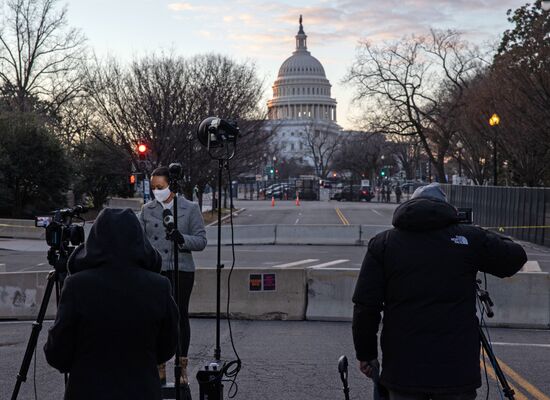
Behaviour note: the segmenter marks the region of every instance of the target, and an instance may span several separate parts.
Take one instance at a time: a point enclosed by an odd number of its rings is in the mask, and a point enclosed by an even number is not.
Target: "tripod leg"
[[[19,374],[17,376],[16,384],[12,394],[11,400],[15,400],[17,399],[22,382],[26,382],[29,367],[32,360],[33,354],[37,345],[38,337],[41,330],[48,305],[54,286],[54,284],[57,280],[57,272],[53,271],[48,276],[47,284],[38,315],[37,320],[33,323],[31,335],[29,339]]]
[[[503,372],[494,353],[486,336],[481,327],[479,327],[480,337],[482,345],[488,358],[503,389],[503,392],[506,397],[511,400],[514,400],[515,393],[508,383],[506,377]]]

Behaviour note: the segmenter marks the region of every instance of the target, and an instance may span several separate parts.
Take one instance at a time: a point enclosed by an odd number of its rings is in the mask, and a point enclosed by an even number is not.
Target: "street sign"
[[[361,180],[361,185],[362,187],[366,187],[370,186],[370,180],[366,179],[362,179],[364,180]]]
[[[150,184],[149,180],[145,177],[143,181],[143,185],[144,191],[143,195],[144,197],[144,203],[147,203],[150,199]]]
[[[262,175],[256,175],[255,178],[257,182],[259,182],[263,180]]]

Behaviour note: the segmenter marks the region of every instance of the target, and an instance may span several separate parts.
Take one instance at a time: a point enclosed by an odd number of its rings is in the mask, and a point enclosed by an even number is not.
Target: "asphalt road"
[[[384,226],[390,227],[392,216],[397,204],[357,202],[303,202],[297,207],[293,201],[277,201],[273,208],[270,201],[235,201],[235,207],[245,209],[234,218],[234,225],[279,224],[298,224],[302,225],[315,224],[358,224]],[[296,266],[309,267],[329,264],[331,268],[360,268],[366,249],[359,246],[309,246],[257,245],[255,246],[236,246],[236,267],[255,267],[253,268]],[[38,271],[51,269],[46,260],[47,245],[44,241],[26,240],[0,239],[0,264],[5,264],[7,272],[22,271]],[[524,243],[529,259],[538,261],[543,271],[550,271],[550,249],[540,246]],[[194,256],[198,267],[215,267],[217,254],[215,246],[209,246],[202,252],[195,252]],[[223,246],[222,251],[222,262],[227,266],[231,265],[232,257],[230,246]]]
[[[243,362],[243,367],[238,379],[239,391],[236,399],[259,400],[309,400],[333,400],[344,399],[337,369],[337,361],[340,355],[347,355],[350,362],[350,377],[351,399],[355,400],[372,398],[372,386],[369,380],[360,375],[355,364],[350,323],[323,322],[235,321],[233,325],[235,342]],[[491,329],[496,356],[504,363],[503,368],[510,382],[516,390],[518,400],[534,399],[545,400],[550,399],[550,380],[547,375],[550,356],[550,331]],[[31,329],[30,322],[20,323],[0,323],[0,399],[10,398]],[[214,347],[214,319],[191,319],[192,335],[190,354],[190,376],[194,377],[200,367],[211,361]],[[39,339],[37,355],[36,383],[39,400],[60,400],[63,393],[63,377],[46,364],[42,350],[48,326],[52,326],[48,321]],[[33,399],[34,372],[31,364],[28,381],[23,384],[19,398],[23,400]],[[222,326],[222,358],[228,360],[233,359],[225,322]],[[489,372],[489,400],[501,399],[495,381]],[[198,388],[193,377],[191,387],[193,398],[198,400]],[[483,387],[478,391],[478,398],[485,398],[487,386],[484,381]],[[224,391],[227,398],[228,383]]]
[[[273,208],[270,201],[236,201],[234,205],[238,208],[246,208],[234,221],[235,224],[242,225],[269,224],[296,224],[300,225],[323,224],[346,224],[346,220],[351,224],[391,225],[392,216],[397,204],[359,202],[339,202],[335,201],[323,202],[314,202],[302,201],[298,207],[293,201],[276,201]]]

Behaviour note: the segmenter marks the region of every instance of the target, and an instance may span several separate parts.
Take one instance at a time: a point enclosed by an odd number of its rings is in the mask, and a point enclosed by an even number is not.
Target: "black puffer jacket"
[[[167,361],[175,352],[178,328],[178,311],[171,295],[171,288],[169,280],[157,273],[160,269],[160,257],[149,243],[135,214],[130,210],[105,209],[99,215],[85,244],[75,251],[69,262],[69,268],[73,274],[66,279],[62,292],[55,323],[49,330],[47,342],[44,349],[48,363],[59,370],[70,374],[65,399],[92,400],[128,399],[161,400],[161,393],[157,364]]]
[[[518,272],[526,261],[526,255],[522,247],[510,240],[473,226],[458,224],[456,209],[446,202],[425,198],[417,198],[404,203],[395,210],[393,222],[395,228],[379,234],[371,240],[360,273],[353,298],[354,305],[353,334],[357,358],[365,362],[377,358],[377,336],[382,310],[384,315],[381,342],[383,356],[381,381],[387,388],[408,392],[455,393],[473,390],[481,385],[479,358],[480,346],[476,313],[475,280],[478,270],[502,277],[508,277]]]

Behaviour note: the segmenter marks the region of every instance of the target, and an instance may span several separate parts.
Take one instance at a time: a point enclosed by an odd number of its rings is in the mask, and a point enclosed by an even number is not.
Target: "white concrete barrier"
[[[3,219],[0,223],[0,237],[5,237],[21,239],[45,239],[45,228],[36,228],[34,220],[9,220]]]
[[[314,320],[347,321],[352,320],[352,297],[359,270],[355,269],[323,268],[304,269],[300,268],[272,269],[262,268],[239,268],[234,270],[231,283],[231,313],[233,317],[249,319]],[[495,304],[494,308],[495,318],[486,320],[489,325],[495,326],[550,329],[550,275],[545,272],[520,272],[511,278],[501,279],[489,277],[488,289]],[[47,272],[17,272],[15,273],[0,273],[0,319],[35,319],[44,294],[47,278]],[[191,314],[197,316],[214,316],[216,308],[216,270],[200,268],[196,271],[195,284],[190,305]],[[230,269],[226,268],[222,271],[222,312],[225,313],[227,290],[227,277]],[[48,307],[47,317],[52,318],[55,314],[55,298],[53,294]]]
[[[360,225],[277,225],[276,236],[276,244],[323,245],[361,245],[360,236]]]
[[[364,244],[368,244],[369,240],[375,236],[379,233],[380,233],[393,228],[393,226],[389,225],[361,225],[361,235],[360,239]]]
[[[307,296],[306,291],[306,271],[300,268],[279,270],[240,268],[233,271],[231,283],[231,315],[236,318],[270,320],[301,320],[305,318]],[[36,318],[43,298],[48,276],[48,272],[18,272],[16,273],[0,273],[0,319],[12,319],[31,320]],[[206,269],[198,268],[195,275],[195,283],[190,304],[190,314],[197,316],[214,316],[216,311],[216,269]],[[222,272],[222,311],[225,315],[227,294],[227,278],[230,268],[225,268]],[[52,294],[46,316],[48,318],[54,318],[56,313],[55,300],[55,294]]]
[[[520,272],[511,278],[500,279],[488,275],[488,290],[495,304],[493,309],[495,314],[494,318],[486,319],[487,324],[493,326],[550,329],[550,275],[546,272]],[[308,269],[307,273],[308,291],[308,305],[306,316],[307,320],[327,320],[348,321],[352,319],[353,304],[351,300],[359,270],[347,269],[327,269]]]
[[[143,198],[110,198],[107,202],[106,207],[111,208],[129,208],[133,210],[139,211],[143,205]]]
[[[313,320],[346,321],[351,321],[353,314],[353,309],[352,298],[359,271],[358,269],[321,269],[311,268],[307,270],[308,296],[308,306],[306,314],[306,320]]]
[[[33,219],[12,219],[0,218],[0,225],[13,225],[29,227],[35,227],[35,220]]]
[[[21,272],[5,273],[0,273],[0,319],[36,319],[44,294],[47,282],[48,272]],[[56,293],[52,292],[46,314],[46,318],[54,318],[56,313],[55,294]]]
[[[277,225],[236,225],[234,228],[234,236],[235,244],[275,244]],[[208,245],[217,245],[218,231],[217,225],[206,227],[206,230]],[[231,244],[231,227],[228,225],[222,225],[222,245],[227,245]]]
[[[306,291],[306,273],[304,269],[297,268],[280,270],[264,269],[238,268],[233,271],[231,282],[231,293],[230,312],[233,317],[248,319],[273,320],[301,320],[305,318],[307,296]],[[195,284],[190,303],[190,314],[197,316],[214,316],[216,312],[216,269],[206,269],[198,268],[195,274]],[[222,315],[225,315],[227,295],[227,277],[230,269],[226,268],[222,272],[222,288],[221,292],[222,304]]]
[[[546,329],[550,328],[550,275],[546,272],[520,272],[510,278],[501,279],[488,275],[488,291],[494,303],[493,310],[495,314],[493,318],[487,318],[486,321],[490,326],[499,326],[529,328],[542,328]]]

